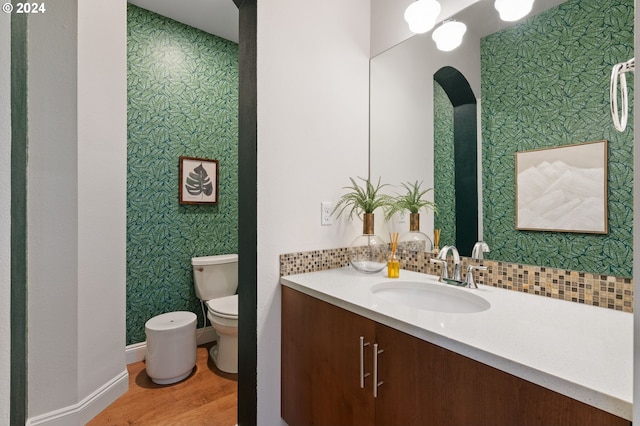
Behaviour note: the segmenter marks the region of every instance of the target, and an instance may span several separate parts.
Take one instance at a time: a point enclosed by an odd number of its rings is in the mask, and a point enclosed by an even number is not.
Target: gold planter
[[[418,213],[410,213],[410,222],[409,220],[410,228],[410,232],[415,231],[420,231],[420,214]]]

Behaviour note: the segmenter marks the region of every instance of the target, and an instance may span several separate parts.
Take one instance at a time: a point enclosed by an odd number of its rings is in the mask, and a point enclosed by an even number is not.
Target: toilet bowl
[[[218,337],[217,342],[210,351],[210,356],[219,370],[228,373],[236,374],[238,370],[238,297],[236,293],[238,282],[237,266],[238,260],[237,254],[227,254],[192,258],[194,281],[196,296],[207,305],[207,316]]]
[[[210,356],[218,368],[222,371],[235,374],[238,370],[238,295],[233,295],[207,301],[207,316],[211,323],[218,337],[217,345],[213,346],[210,350]]]

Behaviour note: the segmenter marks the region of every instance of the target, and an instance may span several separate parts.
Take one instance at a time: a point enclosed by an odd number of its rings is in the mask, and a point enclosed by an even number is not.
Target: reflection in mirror
[[[438,206],[443,207],[444,214],[436,215],[434,228],[444,231],[440,246],[455,245],[461,255],[470,256],[472,248],[478,238],[478,198],[477,175],[477,103],[476,98],[466,78],[457,69],[447,66],[438,70],[434,75],[435,82],[441,91],[445,93],[449,102],[443,109],[451,118],[443,116],[443,122],[450,125],[444,126],[434,122],[434,153],[448,149],[452,151],[445,160],[453,159],[453,161],[434,162],[434,186],[437,190],[434,195],[434,200]],[[434,108],[434,114],[440,114],[440,110]],[[445,205],[451,205],[450,209],[445,209]]]
[[[370,176],[381,176],[385,182],[395,185],[405,182],[422,182],[422,188],[434,188],[434,86],[434,74],[444,67],[454,69],[464,76],[474,98],[479,98],[480,88],[480,41],[478,37],[466,35],[462,45],[452,52],[443,52],[437,49],[431,38],[431,33],[415,36],[373,58],[371,64]],[[451,222],[450,232],[443,232],[440,245],[455,244],[455,224],[456,210],[447,206],[455,206],[455,193],[442,190],[435,197],[442,195],[446,200],[438,208],[438,218],[443,220],[436,227],[432,211],[421,212],[421,230],[434,240],[433,228],[445,228],[444,222]],[[398,223],[397,218],[387,225],[402,234],[408,230],[408,223]],[[441,166],[454,161],[452,157],[437,165]],[[386,235],[385,231],[375,230],[379,235]],[[383,226],[383,222],[376,225]]]
[[[434,151],[434,130],[438,127],[434,121],[441,112],[434,107],[434,74],[446,65],[464,74],[478,102],[480,112],[478,121],[479,159],[479,226],[477,239],[484,239],[491,248],[490,258],[504,261],[631,277],[632,247],[633,129],[628,127],[623,133],[614,130],[609,111],[609,79],[612,66],[633,57],[633,0],[570,0],[565,2],[536,0],[537,15],[531,15],[509,27],[502,23],[490,30],[487,23],[499,21],[492,1],[481,0],[456,16],[469,27],[461,46],[448,54],[437,50],[429,34],[415,36],[373,58],[371,62],[371,176],[382,176],[384,181],[391,183],[420,180],[428,187],[435,187],[436,197],[449,195],[440,190],[434,178],[434,165],[450,161]],[[551,232],[519,231],[515,230],[515,153],[519,151],[574,144],[595,140],[609,140],[609,183],[608,200],[610,232],[606,235],[570,234]],[[456,213],[437,205],[439,218],[434,222],[433,216],[423,218],[423,231],[430,235],[441,216],[452,216]],[[404,224],[390,223],[399,228]]]

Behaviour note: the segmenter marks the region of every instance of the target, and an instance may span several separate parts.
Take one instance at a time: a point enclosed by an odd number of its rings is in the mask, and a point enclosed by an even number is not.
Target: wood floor
[[[232,375],[219,371],[208,355],[208,351],[212,344],[197,347],[197,363],[193,373],[187,379],[172,385],[157,385],[147,376],[144,361],[128,365],[129,381],[129,390],[90,422],[89,426],[119,425],[188,426],[234,426],[237,422],[237,375]]]

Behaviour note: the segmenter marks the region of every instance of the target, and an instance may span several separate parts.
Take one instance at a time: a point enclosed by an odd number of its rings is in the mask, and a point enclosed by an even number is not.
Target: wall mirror
[[[632,269],[633,129],[629,125],[624,132],[615,131],[609,111],[609,84],[612,65],[633,58],[634,4],[632,0],[536,0],[533,13],[515,23],[501,22],[491,0],[480,0],[453,16],[468,26],[461,46],[451,52],[438,51],[429,33],[413,36],[371,59],[370,175],[393,184],[419,180],[426,188],[434,187],[438,215],[423,214],[421,230],[432,237],[434,226],[443,229],[441,244],[459,245],[455,235],[456,199],[455,188],[442,183],[458,171],[452,159],[451,136],[453,107],[445,90],[434,79],[434,75],[448,66],[464,76],[477,101],[476,137],[464,149],[477,152],[477,200],[472,207],[478,210],[477,228],[469,240],[486,240],[492,250],[487,257],[496,260],[629,277]],[[515,225],[515,152],[588,142],[596,140],[609,140],[608,206],[610,227],[607,235],[570,234],[558,232],[517,231]],[[406,225],[394,219],[387,225],[401,232]]]

